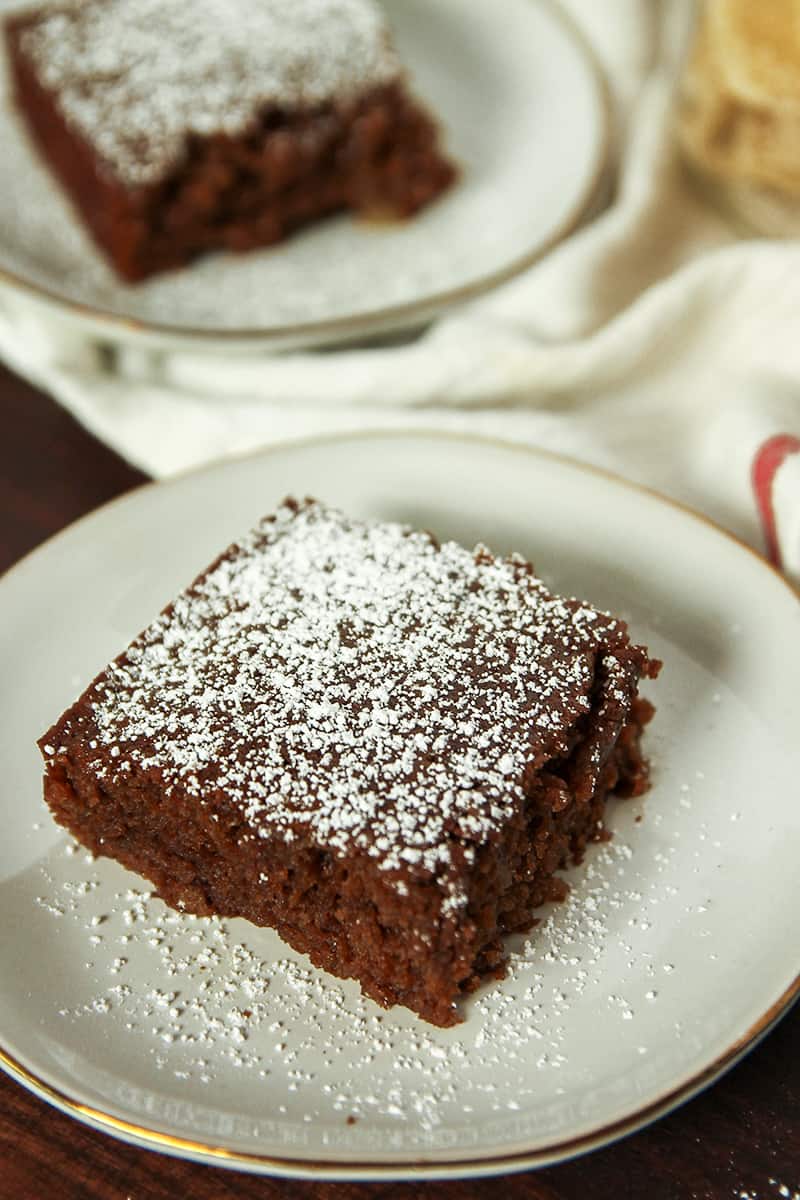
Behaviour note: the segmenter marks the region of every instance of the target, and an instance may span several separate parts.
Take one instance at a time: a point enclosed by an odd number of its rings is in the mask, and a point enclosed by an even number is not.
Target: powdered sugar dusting
[[[190,1086],[214,1084],[234,1070],[244,1077],[271,1079],[281,1088],[271,1102],[282,1113],[295,1094],[307,1120],[339,1114],[391,1118],[397,1123],[415,1125],[422,1139],[433,1139],[450,1112],[479,1109],[512,1114],[546,1086],[558,1100],[561,1074],[571,1052],[566,1033],[570,1010],[586,993],[604,999],[608,1021],[634,1018],[625,995],[597,993],[612,920],[622,912],[659,903],[660,885],[646,899],[625,882],[631,847],[619,840],[593,849],[578,889],[548,913],[533,939],[516,939],[505,982],[482,989],[472,1001],[474,1017],[458,1036],[381,1012],[352,986],[313,969],[301,955],[257,949],[270,934],[250,928],[242,941],[240,923],[191,916],[170,910],[148,891],[119,885],[124,876],[115,864],[103,864],[104,882],[80,863],[53,867],[60,877],[67,871],[77,878],[59,882],[47,872],[48,892],[38,902],[51,916],[76,922],[86,937],[86,972],[97,980],[80,1005],[58,1011],[69,1022],[113,1021],[121,1036],[148,1048],[156,1069]],[[661,968],[652,960],[645,968],[646,978],[657,978]],[[628,973],[622,973],[617,986],[626,987]]]
[[[238,134],[247,129],[265,107],[304,108],[350,97],[398,76],[399,69],[380,10],[371,0],[194,0],[189,4],[174,0],[92,0],[61,5],[44,13],[23,36],[23,48],[35,64],[45,86],[57,92],[63,114],[125,181],[139,186],[163,175],[184,153],[187,135]]]
[[[234,804],[245,821],[242,838],[304,839],[338,853],[366,851],[393,877],[434,878],[442,890],[443,916],[466,903],[464,882],[477,847],[496,835],[525,799],[524,772],[568,751],[574,723],[588,711],[602,642],[605,699],[594,719],[624,720],[631,673],[641,665],[608,653],[608,644],[627,644],[622,626],[587,606],[552,595],[521,559],[495,560],[485,550],[469,551],[393,524],[358,522],[312,501],[287,504],[229,552],[151,625],[89,691],[92,724],[80,732],[97,754],[89,767],[110,783],[150,769],[160,771],[167,793],[193,796],[200,805]],[[68,716],[60,737],[67,741],[77,716]]]

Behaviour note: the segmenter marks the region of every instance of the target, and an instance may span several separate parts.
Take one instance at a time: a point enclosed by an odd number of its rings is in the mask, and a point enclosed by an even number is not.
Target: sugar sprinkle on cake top
[[[242,134],[264,108],[298,109],[347,99],[398,78],[400,70],[380,8],[370,0],[141,0],[82,0],[46,10],[23,33],[23,48],[36,64],[45,85],[58,93],[63,114],[126,183],[143,186],[163,176],[184,152],[187,134]]]
[[[157,769],[167,785],[204,800],[219,791],[239,805],[253,836],[305,834],[339,852],[363,848],[383,869],[435,875],[446,888],[458,865],[496,832],[524,797],[524,772],[568,751],[575,722],[591,708],[598,649],[628,645],[623,625],[588,606],[552,595],[521,558],[496,559],[394,524],[353,520],[314,501],[288,502],[227,553],[137,638],[90,692],[97,776],[114,775]],[[605,659],[607,703],[624,707],[628,673],[639,673],[641,661],[611,654]]]

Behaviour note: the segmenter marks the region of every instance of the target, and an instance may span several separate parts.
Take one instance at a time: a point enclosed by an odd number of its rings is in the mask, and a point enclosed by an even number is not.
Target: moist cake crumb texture
[[[507,968],[502,936],[531,926],[537,906],[567,894],[556,872],[600,836],[608,794],[640,794],[648,780],[638,741],[653,708],[637,696],[638,681],[659,669],[642,647],[631,644],[625,624],[580,602],[552,595],[523,558],[498,559],[482,546],[473,551],[398,524],[354,519],[314,501],[288,501],[215,561],[101,674],[40,742],[46,763],[45,796],[56,818],[94,853],[106,854],[146,876],[173,907],[203,915],[241,916],[273,928],[320,967],[359,979],[364,992],[384,1005],[402,1003],[438,1025],[456,1022],[458,998]]]
[[[163,176],[183,155],[187,133],[237,135],[246,130],[262,108],[307,109],[327,102],[346,101],[367,90],[396,80],[401,72],[380,9],[370,0],[256,0],[244,4],[228,0],[192,0],[191,4],[162,0],[86,0],[55,6],[22,34],[22,47],[36,67],[45,86],[57,93],[64,116],[128,184],[142,185]]]

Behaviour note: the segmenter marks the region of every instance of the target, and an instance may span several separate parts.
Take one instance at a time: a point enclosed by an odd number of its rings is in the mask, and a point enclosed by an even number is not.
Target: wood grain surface
[[[494,1180],[399,1184],[335,1184],[286,1182],[201,1166],[126,1146],[55,1111],[0,1073],[0,1200],[271,1200],[288,1195],[303,1200],[472,1200],[495,1193],[507,1200],[781,1200],[800,1200],[800,1007],[796,1007],[749,1057],[705,1093],[647,1129],[605,1149],[557,1167]],[[144,477],[87,434],[53,402],[0,368],[0,571],[84,513],[143,481]],[[4,679],[2,703],[13,703],[13,680]]]

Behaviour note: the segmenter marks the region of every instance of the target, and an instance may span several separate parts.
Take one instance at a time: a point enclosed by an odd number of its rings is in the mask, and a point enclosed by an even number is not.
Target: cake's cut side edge
[[[525,807],[506,827],[499,847],[495,844],[484,847],[479,857],[471,890],[468,914],[478,925],[476,969],[471,979],[460,986],[463,993],[478,987],[486,974],[502,977],[507,970],[503,939],[509,934],[527,932],[536,922],[536,911],[545,903],[564,900],[570,887],[558,872],[581,861],[589,843],[608,839],[604,821],[608,799],[640,796],[649,788],[649,763],[642,751],[641,738],[656,709],[637,693],[639,678],[656,678],[662,663],[648,658],[646,651],[625,641],[620,648],[628,666],[628,696],[622,699],[608,681],[602,657],[598,660],[595,691],[591,710],[572,732],[572,748],[566,756],[546,763],[537,771],[530,770]]]
[[[458,168],[439,148],[439,127],[423,105],[412,96],[403,78],[373,87],[353,98],[295,111],[270,108],[256,114],[250,127],[241,134],[187,134],[183,154],[164,176],[136,187],[125,183],[60,111],[57,94],[44,84],[23,49],[22,36],[32,16],[7,19],[4,30],[17,107],[39,151],[98,245],[122,279],[132,283],[184,266],[205,253],[221,250],[243,252],[276,244],[311,222],[343,210],[381,219],[407,219],[435,200],[458,179]]]

